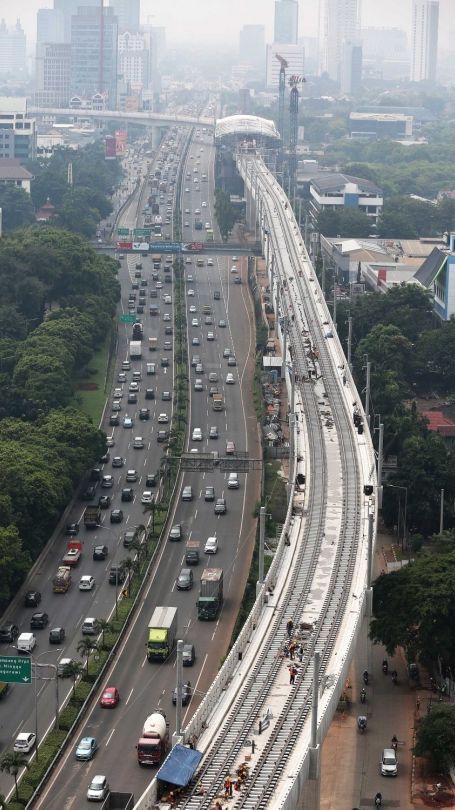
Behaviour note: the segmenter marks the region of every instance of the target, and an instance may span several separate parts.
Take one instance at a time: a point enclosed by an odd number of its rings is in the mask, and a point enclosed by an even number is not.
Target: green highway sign
[[[11,683],[25,683],[30,684],[32,681],[32,661],[30,657],[8,656],[0,656],[0,681]]]
[[[149,228],[137,228],[133,230],[133,233],[134,237],[149,237],[151,234],[151,229]]]
[[[118,235],[121,236],[129,236],[130,232],[130,229],[125,227],[119,227],[117,230]]]
[[[120,322],[123,323],[134,323],[136,320],[136,316],[133,314],[122,314],[120,317]]]

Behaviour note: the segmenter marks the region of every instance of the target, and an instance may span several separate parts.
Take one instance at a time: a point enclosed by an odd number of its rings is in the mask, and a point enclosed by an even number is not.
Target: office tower
[[[64,25],[64,37],[63,41],[70,44],[71,38],[71,20],[72,16],[76,15],[78,7],[87,6],[93,6],[98,0],[54,0],[54,9],[63,15]]]
[[[250,65],[262,72],[264,67],[265,57],[265,27],[262,25],[244,25],[240,31],[239,40],[239,57],[242,64]]]
[[[439,6],[439,0],[413,0],[412,13],[411,44],[411,68],[410,77],[411,81],[427,81],[434,82],[436,78],[436,71],[438,48]]]
[[[37,44],[35,84],[35,106],[42,107],[65,108],[69,106],[70,92],[71,48],[70,44],[61,42],[49,42]]]
[[[151,88],[152,74],[151,32],[137,33],[127,31],[118,35],[118,71],[123,83],[129,87],[133,92],[140,92]]]
[[[340,88],[342,93],[348,95],[357,95],[361,89],[362,69],[362,46],[358,43],[344,42],[340,75]]]
[[[343,57],[343,48],[345,43],[358,41],[358,0],[322,0],[320,27],[320,72],[327,72],[331,79],[339,82],[341,78],[341,68]]]
[[[44,43],[63,43],[65,40],[65,21],[63,13],[56,9],[39,9],[37,13],[37,33],[36,40],[37,50],[40,45]]]
[[[105,99],[105,106],[109,109],[116,109],[117,83],[117,44],[118,37],[117,20],[112,7],[105,7],[101,18],[100,6],[83,6],[78,8],[78,13],[71,18],[71,94],[76,95],[83,99],[89,100],[97,93],[102,95]]]
[[[303,45],[292,45],[277,43],[267,44],[266,55],[266,86],[271,89],[278,87],[279,81],[280,61],[276,58],[277,53],[281,57],[285,59],[288,64],[286,71],[286,76],[288,80],[291,75],[300,76],[304,76],[304,50]]]
[[[25,33],[21,26],[19,18],[13,28],[7,28],[3,18],[0,23],[0,76],[6,76],[10,75],[16,78],[26,75],[26,38]]]
[[[118,29],[120,33],[127,31],[134,32],[138,32],[140,28],[140,0],[110,0],[110,6],[113,7],[115,15],[118,20]]]
[[[36,157],[36,120],[29,117],[27,113],[27,99],[16,97],[0,97],[0,159],[18,159],[22,164]]]
[[[274,43],[283,43],[296,45],[298,40],[298,4],[297,0],[275,0],[274,38]]]

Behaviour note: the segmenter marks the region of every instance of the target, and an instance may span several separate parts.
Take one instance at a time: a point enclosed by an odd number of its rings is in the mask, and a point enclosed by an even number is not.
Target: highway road
[[[184,543],[163,542],[141,603],[104,685],[116,685],[122,700],[114,711],[101,709],[96,698],[74,741],[85,734],[97,737],[99,749],[93,761],[85,764],[74,761],[74,746],[70,746],[52,779],[35,807],[75,809],[83,802],[90,779],[96,773],[106,774],[113,789],[132,790],[138,797],[155,771],[138,767],[135,748],[145,717],[157,706],[166,712],[172,733],[175,724],[171,696],[175,681],[175,655],[165,664],[148,664],[145,653],[147,623],[156,605],[173,605],[179,608],[178,636],[196,645],[196,663],[183,673],[191,680],[195,693],[189,707],[183,713],[183,722],[194,710],[210,685],[228,645],[248,573],[255,532],[252,508],[258,497],[259,474],[239,475],[240,489],[228,491],[224,473],[190,472],[182,476],[179,487],[190,484],[195,495],[193,502],[184,503],[178,497],[168,525],[178,522],[183,525],[185,539],[200,539],[203,545],[208,536],[217,535],[220,547],[216,557],[203,556],[196,570],[194,588],[188,592],[176,591],[175,581],[183,564]],[[229,260],[213,257],[209,266],[205,255],[203,267],[196,267],[194,256],[185,266],[189,356],[198,353],[204,365],[203,391],[194,391],[195,371],[191,369],[191,397],[188,424],[190,437],[193,427],[201,427],[203,442],[188,442],[188,449],[196,448],[201,452],[217,449],[224,456],[226,440],[234,441],[237,450],[248,451],[253,458],[259,455],[257,427],[251,396],[255,341],[252,311],[246,281],[246,266],[242,271],[244,284],[234,284]],[[168,411],[170,403],[161,401],[162,391],[172,389],[172,373],[158,366],[156,378],[144,376],[136,408],[151,405],[151,421],[136,424],[132,431],[116,428],[114,453],[128,457],[128,463],[117,478],[114,493],[117,498],[124,481],[124,471],[133,455],[135,467],[142,476],[158,469],[163,446],[156,443],[157,414]],[[201,232],[194,230],[194,210],[200,208],[204,222],[214,224],[213,201],[213,150],[208,137],[196,138],[188,153],[186,172],[208,175],[208,182],[184,181],[182,196],[183,221],[191,222],[184,230],[184,239],[200,241]],[[218,620],[213,623],[198,623],[195,610],[199,577],[205,564],[220,566],[224,569],[225,602]],[[163,314],[173,311],[159,297],[160,315],[154,317],[145,312],[143,319],[145,344],[149,335],[158,335],[158,350],[134,365],[144,368],[147,360],[159,360],[166,353],[163,349]],[[208,391],[208,375],[212,371],[218,372],[220,390],[226,401],[225,412],[213,412]],[[126,306],[137,259],[130,254],[122,263],[122,307]],[[204,501],[202,489],[212,483],[218,497],[227,497],[227,515],[215,516],[213,503]],[[141,479],[135,486],[136,498],[128,524],[144,522],[138,501],[144,487]],[[119,330],[118,366],[126,355],[126,344],[130,337],[130,329]],[[143,390],[149,379],[156,385],[156,400],[143,402]],[[151,288],[152,259],[142,258],[142,276]],[[146,450],[131,450],[132,437],[140,433],[146,438]],[[235,352],[237,367],[228,367],[222,352],[226,346]],[[132,205],[125,213],[122,224],[133,225],[136,213]],[[213,324],[206,326],[201,308],[206,305],[211,307]],[[209,428],[217,425],[219,439],[208,439]],[[224,379],[229,371],[234,373],[235,383],[227,386]],[[214,332],[214,341],[207,341],[207,331]],[[215,290],[220,291],[220,300],[213,299]],[[198,319],[199,326],[191,326],[193,317]],[[192,346],[193,338],[199,338],[200,345]],[[226,327],[219,327],[219,320],[225,320]],[[111,545],[119,546],[114,534]],[[168,292],[164,283],[161,296]],[[94,615],[101,615],[94,604]],[[196,164],[200,172],[192,172]]]

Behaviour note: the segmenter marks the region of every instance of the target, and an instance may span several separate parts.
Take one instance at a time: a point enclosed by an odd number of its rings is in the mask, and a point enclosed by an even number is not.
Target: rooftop
[[[21,165],[19,159],[0,159],[0,180],[32,180],[33,175]]]
[[[18,113],[26,115],[27,110],[27,99],[24,97],[6,97],[0,96],[0,117],[4,114]]]
[[[252,115],[241,115],[240,114],[226,117],[218,120],[216,124],[215,133],[215,138],[220,138],[232,135],[252,135],[263,136],[279,140],[280,135],[273,121]]]

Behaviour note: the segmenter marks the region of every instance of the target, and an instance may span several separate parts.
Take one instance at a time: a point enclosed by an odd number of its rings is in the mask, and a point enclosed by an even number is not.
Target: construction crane
[[[290,94],[290,120],[289,143],[289,157],[288,166],[290,185],[290,191],[292,187],[292,194],[294,194],[297,165],[297,153],[298,127],[299,96],[298,85],[305,83],[307,79],[298,75],[294,74],[289,77],[289,85],[291,89]]]

